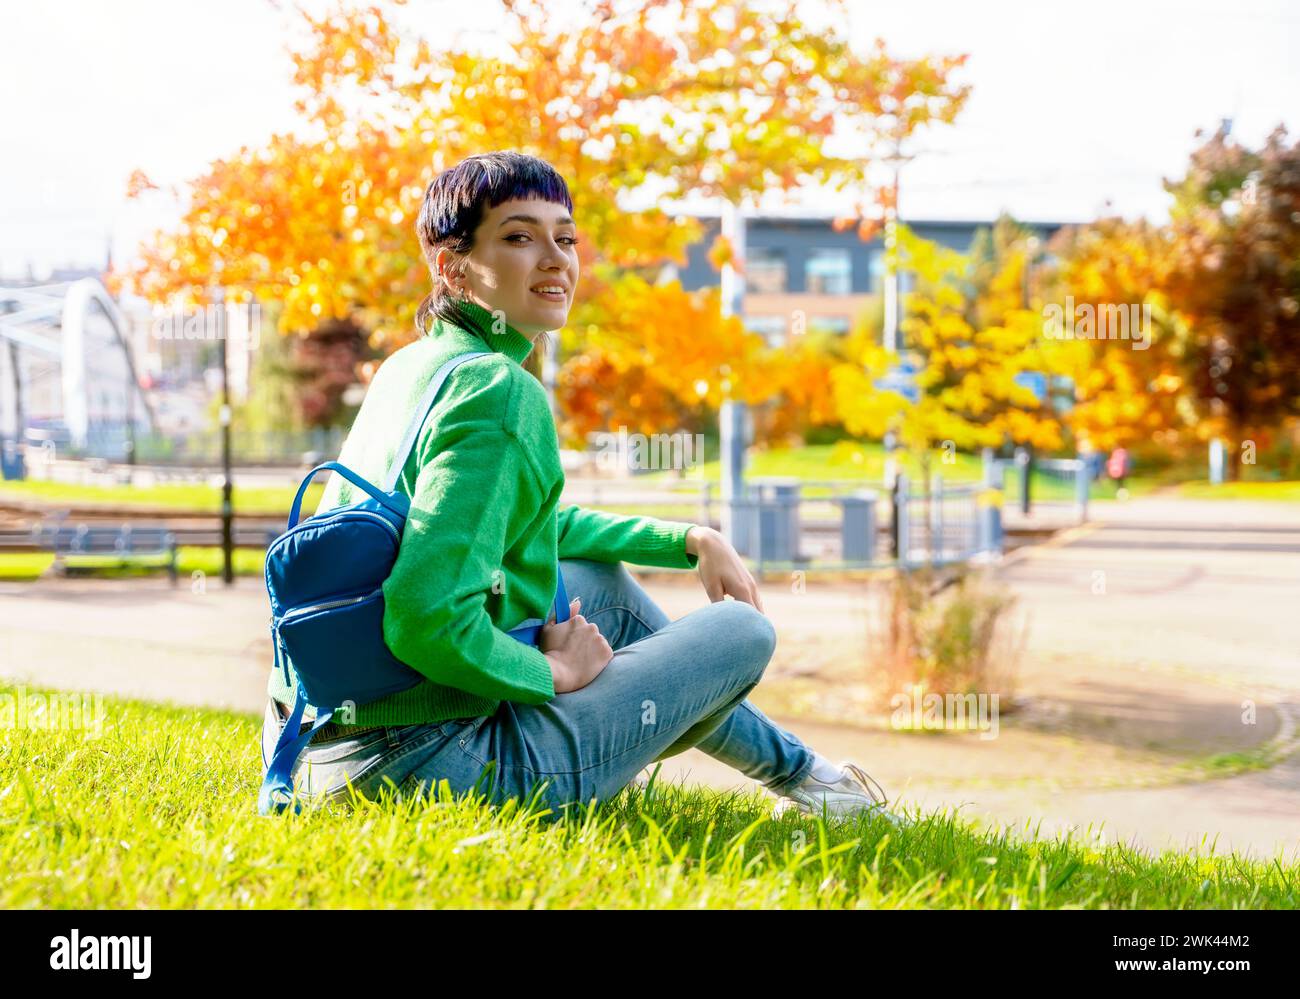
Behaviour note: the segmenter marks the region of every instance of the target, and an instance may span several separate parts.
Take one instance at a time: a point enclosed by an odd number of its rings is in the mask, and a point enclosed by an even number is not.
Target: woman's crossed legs
[[[767,667],[777,639],[770,621],[747,603],[730,600],[709,604],[672,623],[622,565],[567,559],[561,563],[569,596],[581,596],[583,616],[597,625],[616,653],[592,683],[537,706],[504,701],[492,716],[389,730],[389,740],[373,738],[362,753],[368,760],[352,759],[341,741],[308,748],[299,767],[312,763],[312,785],[335,784],[324,793],[345,793],[341,771],[348,768],[359,791],[370,795],[387,777],[400,786],[423,792],[444,779],[457,794],[475,788],[495,802],[538,795],[554,811],[614,796],[647,765],[696,747],[778,793],[799,783],[813,766],[814,753],[797,738],[780,728],[745,699]]]
[[[770,621],[750,605],[730,600],[710,604],[672,623],[622,565],[565,559],[562,566],[569,595],[582,597],[582,614],[600,628],[616,654],[591,684],[536,706],[504,701],[493,716],[468,723],[456,742],[476,780],[485,767],[496,764],[479,789],[486,790],[489,779],[494,800],[528,796],[542,779],[550,783],[544,797],[553,808],[613,796],[649,764],[696,747],[779,793],[802,780],[813,765],[813,752],[794,736],[780,729],[745,699],[761,678],[777,641]],[[462,766],[448,774],[446,754],[438,753],[426,765],[416,764],[408,778],[428,784],[445,776],[455,788]]]

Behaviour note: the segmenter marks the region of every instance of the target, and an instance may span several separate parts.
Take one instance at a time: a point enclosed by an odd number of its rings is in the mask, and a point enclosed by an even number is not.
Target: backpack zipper
[[[282,614],[277,629],[292,617],[316,611],[339,607],[364,601],[383,591],[381,586],[370,592],[353,597],[336,599],[308,605],[302,605],[289,609]]]
[[[279,622],[272,622],[273,635],[283,665],[286,685],[293,686],[289,674],[289,657],[283,643],[280,633],[281,626],[292,617],[304,615],[308,613],[360,603],[372,598],[383,590],[381,586],[370,592],[353,597],[336,599],[308,605],[302,605],[290,609],[282,614]]]
[[[400,535],[396,527],[389,521],[379,514],[372,511],[362,510],[351,510],[345,509],[328,513],[318,520],[313,517],[303,521],[287,531],[273,542],[272,548],[290,534],[309,526],[318,527],[334,519],[344,516],[356,516],[373,519],[382,524],[392,535],[395,541],[400,545]]]

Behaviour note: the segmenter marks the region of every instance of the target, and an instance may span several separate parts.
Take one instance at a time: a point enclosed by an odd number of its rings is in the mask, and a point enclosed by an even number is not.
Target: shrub
[[[877,587],[873,604],[878,616],[872,631],[870,663],[883,704],[898,692],[918,685],[926,691],[941,694],[998,694],[1001,702],[1010,706],[1026,636],[1026,626],[1015,619],[1016,598],[984,570],[959,567],[939,570],[923,569],[895,573]]]

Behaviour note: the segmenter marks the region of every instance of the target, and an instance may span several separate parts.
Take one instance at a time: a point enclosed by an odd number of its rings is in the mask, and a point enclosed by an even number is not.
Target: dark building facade
[[[855,225],[837,233],[830,217],[758,217],[747,218],[745,324],[774,345],[788,341],[793,316],[801,316],[807,330],[818,329],[847,333],[855,316],[881,293],[884,272],[883,239],[879,236],[867,243],[859,239]],[[669,267],[668,277],[678,277],[687,291],[719,284],[719,273],[707,259],[708,250],[721,228],[718,217],[699,217],[706,230],[703,240],[689,247],[686,268]],[[968,251],[978,229],[991,227],[993,222],[903,221],[921,237],[960,252]],[[1043,244],[1062,227],[1063,223],[1021,223],[1036,233]],[[906,290],[906,274],[901,285]]]

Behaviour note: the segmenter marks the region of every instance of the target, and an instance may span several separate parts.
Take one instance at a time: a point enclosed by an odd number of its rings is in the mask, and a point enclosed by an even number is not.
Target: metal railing
[[[899,483],[900,524],[897,561],[904,566],[925,565],[935,566],[967,561],[990,548],[996,539],[983,536],[980,519],[980,499],[985,487],[976,483],[949,484],[939,475],[933,475],[929,492],[917,492],[904,474]]]
[[[28,449],[51,449],[58,458],[88,459],[145,464],[188,466],[220,466],[221,460],[221,430],[169,433],[132,430],[119,425],[90,427],[84,443],[73,445],[66,433],[37,429],[28,431],[25,442]],[[270,430],[266,431],[233,430],[231,434],[232,461],[236,464],[295,467],[314,457],[324,461],[339,454],[347,431],[338,427],[293,431]]]
[[[1056,459],[1035,458],[1024,448],[1018,448],[1013,457],[992,458],[986,454],[985,461],[986,467],[991,461],[1002,469],[1005,482],[1005,496],[1007,503],[1024,515],[1031,515],[1035,506],[1058,509],[1072,505],[1079,524],[1086,520],[1093,471],[1088,460],[1084,458]]]
[[[949,482],[939,473],[932,476],[928,489],[900,472],[895,489],[861,480],[801,480],[790,478],[750,478],[742,497],[732,502],[729,519],[733,545],[761,571],[806,568],[847,569],[948,564],[998,556],[1004,547],[1003,507],[1013,507],[1027,474],[1024,459],[998,459],[986,451],[981,481]],[[648,483],[624,479],[574,479],[567,481],[562,503],[721,526],[723,509],[718,483],[698,479]],[[1037,474],[1062,484],[1052,495],[1034,502],[1058,507],[1073,502],[1075,516],[1086,517],[1089,484],[1087,462],[1079,459],[1047,459],[1033,463]],[[329,441],[296,439],[295,446]]]

